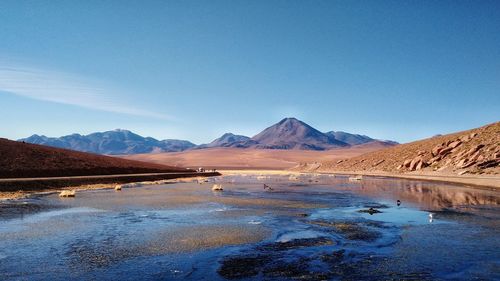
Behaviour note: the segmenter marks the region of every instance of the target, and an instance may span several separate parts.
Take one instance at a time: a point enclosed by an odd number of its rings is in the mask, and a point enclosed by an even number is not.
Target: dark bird
[[[266,188],[270,190],[273,190],[269,185],[265,184],[263,185],[265,190]]]
[[[401,205],[401,201],[399,200],[397,200],[397,206],[400,206]]]

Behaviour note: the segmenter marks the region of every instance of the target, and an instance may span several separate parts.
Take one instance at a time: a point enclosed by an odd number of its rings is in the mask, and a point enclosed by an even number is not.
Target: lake
[[[295,280],[441,280],[500,279],[500,193],[488,190],[470,188],[451,184],[384,178],[366,177],[359,181],[350,181],[348,177],[323,175],[273,176],[239,175],[213,178],[202,184],[196,182],[150,185],[118,191],[108,189],[81,191],[73,198],[59,198],[56,194],[42,195],[25,199],[0,202],[0,280],[6,280]],[[213,183],[222,184],[224,191],[211,191]]]

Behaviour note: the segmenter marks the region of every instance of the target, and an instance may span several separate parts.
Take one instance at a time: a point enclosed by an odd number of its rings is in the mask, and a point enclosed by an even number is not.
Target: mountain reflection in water
[[[377,178],[366,178],[359,183],[351,183],[348,185],[342,185],[342,188],[367,196],[383,198],[394,201],[401,200],[403,205],[410,203],[423,209],[434,210],[438,210],[444,208],[486,205],[500,205],[500,199],[497,192],[481,189],[473,189],[444,183],[426,182],[419,182],[408,180],[389,181]]]

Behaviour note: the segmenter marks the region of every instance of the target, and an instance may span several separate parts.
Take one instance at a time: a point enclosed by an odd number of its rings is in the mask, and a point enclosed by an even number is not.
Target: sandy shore
[[[101,183],[97,184],[90,184],[74,186],[69,186],[61,188],[50,188],[38,191],[22,191],[22,190],[10,192],[0,192],[0,200],[8,200],[26,198],[33,196],[45,195],[47,194],[58,193],[64,190],[69,190],[80,191],[89,190],[110,189],[114,189],[117,185],[117,183]],[[149,185],[153,185],[173,183],[186,182],[190,182],[202,179],[202,177],[192,177],[188,178],[179,178],[153,181],[131,182],[127,183],[119,184],[125,188],[132,187],[137,187]]]
[[[304,172],[285,170],[277,170],[255,169],[240,169],[242,170],[234,169],[229,169],[225,170],[221,170],[219,171],[223,176],[232,175],[278,175],[305,174],[309,174]]]

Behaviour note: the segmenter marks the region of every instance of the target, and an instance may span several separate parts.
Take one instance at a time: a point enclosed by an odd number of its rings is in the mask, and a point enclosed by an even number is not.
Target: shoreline
[[[401,174],[382,172],[372,172],[350,171],[304,171],[304,172],[293,170],[261,170],[257,169],[251,170],[235,170],[219,170],[224,175],[244,174],[271,175],[303,174],[322,174],[345,175],[360,175],[374,177],[397,178],[401,179],[418,180],[436,182],[449,183],[463,185],[472,188],[486,189],[496,191],[500,191],[500,176],[463,176],[443,175],[421,174]]]
[[[391,178],[447,183],[455,184],[471,188],[495,191],[500,191],[500,177],[496,176],[464,176],[442,175],[420,174],[399,174],[383,172],[338,171],[328,171],[304,172],[293,170],[276,170],[260,169],[236,169],[220,170],[218,174],[202,175],[196,175],[148,181],[147,180],[139,181],[132,181],[101,183],[73,185],[46,188],[39,190],[28,190],[0,191],[0,202],[4,200],[12,200],[25,198],[42,195],[51,194],[65,190],[73,190],[77,191],[92,190],[109,189],[113,188],[118,184],[130,184],[130,187],[157,184],[161,184],[176,183],[186,181],[191,181],[196,178],[201,177],[224,175],[241,175],[245,174],[258,175],[274,175],[325,174],[349,176],[350,175],[359,175],[371,177]]]
[[[201,178],[220,175],[220,173],[206,172],[208,173],[188,173],[184,174],[176,173],[167,173],[120,175],[87,176],[65,177],[43,178],[38,179],[34,178],[20,179],[0,179],[0,201],[5,200],[9,200],[25,198],[32,196],[55,193],[64,190],[73,190],[77,191],[86,190],[111,189],[118,185],[128,185],[135,186],[181,182],[185,179]]]

